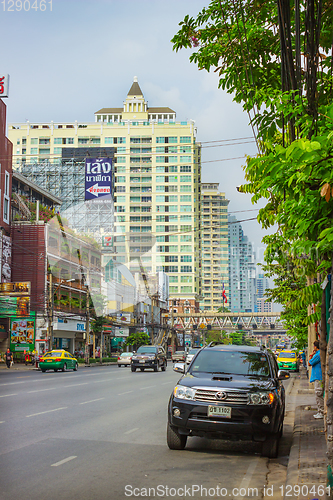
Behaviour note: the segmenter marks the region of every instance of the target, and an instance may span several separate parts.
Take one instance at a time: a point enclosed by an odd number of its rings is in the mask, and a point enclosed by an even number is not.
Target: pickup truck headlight
[[[188,387],[179,385],[174,388],[174,397],[181,399],[192,400],[194,400],[194,398],[196,390]]]
[[[272,404],[275,398],[275,397],[274,393],[269,392],[265,392],[263,393],[250,393],[248,396],[248,404],[257,405],[268,405]]]

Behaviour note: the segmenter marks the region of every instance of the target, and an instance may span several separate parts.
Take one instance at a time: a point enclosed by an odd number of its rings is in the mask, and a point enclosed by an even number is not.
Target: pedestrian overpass
[[[172,313],[168,315],[169,323],[171,327],[177,330],[215,330],[220,330],[233,331],[241,329],[246,330],[251,330],[262,331],[275,330],[282,333],[286,331],[285,327],[281,320],[281,312],[258,313],[254,312],[245,313],[231,312],[218,313],[212,312],[201,312],[199,313]]]

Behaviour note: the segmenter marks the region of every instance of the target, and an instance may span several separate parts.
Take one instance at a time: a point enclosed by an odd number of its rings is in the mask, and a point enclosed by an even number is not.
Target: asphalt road
[[[129,368],[113,366],[81,368],[76,372],[46,372],[1,370],[0,378],[0,500],[7,500],[77,500],[140,498],[216,498],[223,496],[237,499],[257,497],[255,490],[249,494],[248,488],[258,488],[258,497],[262,497],[262,492],[268,472],[269,460],[260,456],[260,444],[229,443],[189,437],[185,451],[170,451],[166,443],[167,405],[170,394],[179,377],[169,364],[166,372],[130,372]],[[242,489],[239,493],[234,488]]]

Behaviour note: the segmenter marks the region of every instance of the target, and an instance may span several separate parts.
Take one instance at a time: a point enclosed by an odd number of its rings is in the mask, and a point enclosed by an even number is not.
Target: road
[[[1,370],[0,375],[0,471],[1,477],[0,500],[13,500],[74,500],[115,500],[129,498],[219,498],[222,493],[229,498],[254,498],[246,489],[259,488],[259,498],[269,473],[269,460],[260,456],[259,444],[229,443],[189,437],[185,451],[170,451],[166,444],[167,402],[178,377],[169,364],[166,372],[131,372],[128,367],[106,366],[80,369],[76,372],[49,372]],[[285,437],[281,448],[284,455],[289,444]],[[232,488],[242,488],[240,494]]]

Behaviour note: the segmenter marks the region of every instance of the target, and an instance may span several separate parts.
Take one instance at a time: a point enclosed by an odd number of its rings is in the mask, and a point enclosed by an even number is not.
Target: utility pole
[[[48,335],[49,351],[51,351],[53,347],[53,287],[52,278],[52,274],[50,271],[49,276],[49,285],[48,306]]]
[[[89,295],[88,281],[87,279],[86,286],[86,324],[85,329],[86,327],[86,333],[85,354],[85,364],[89,364],[89,340],[90,320],[90,303],[89,305],[90,300]]]

